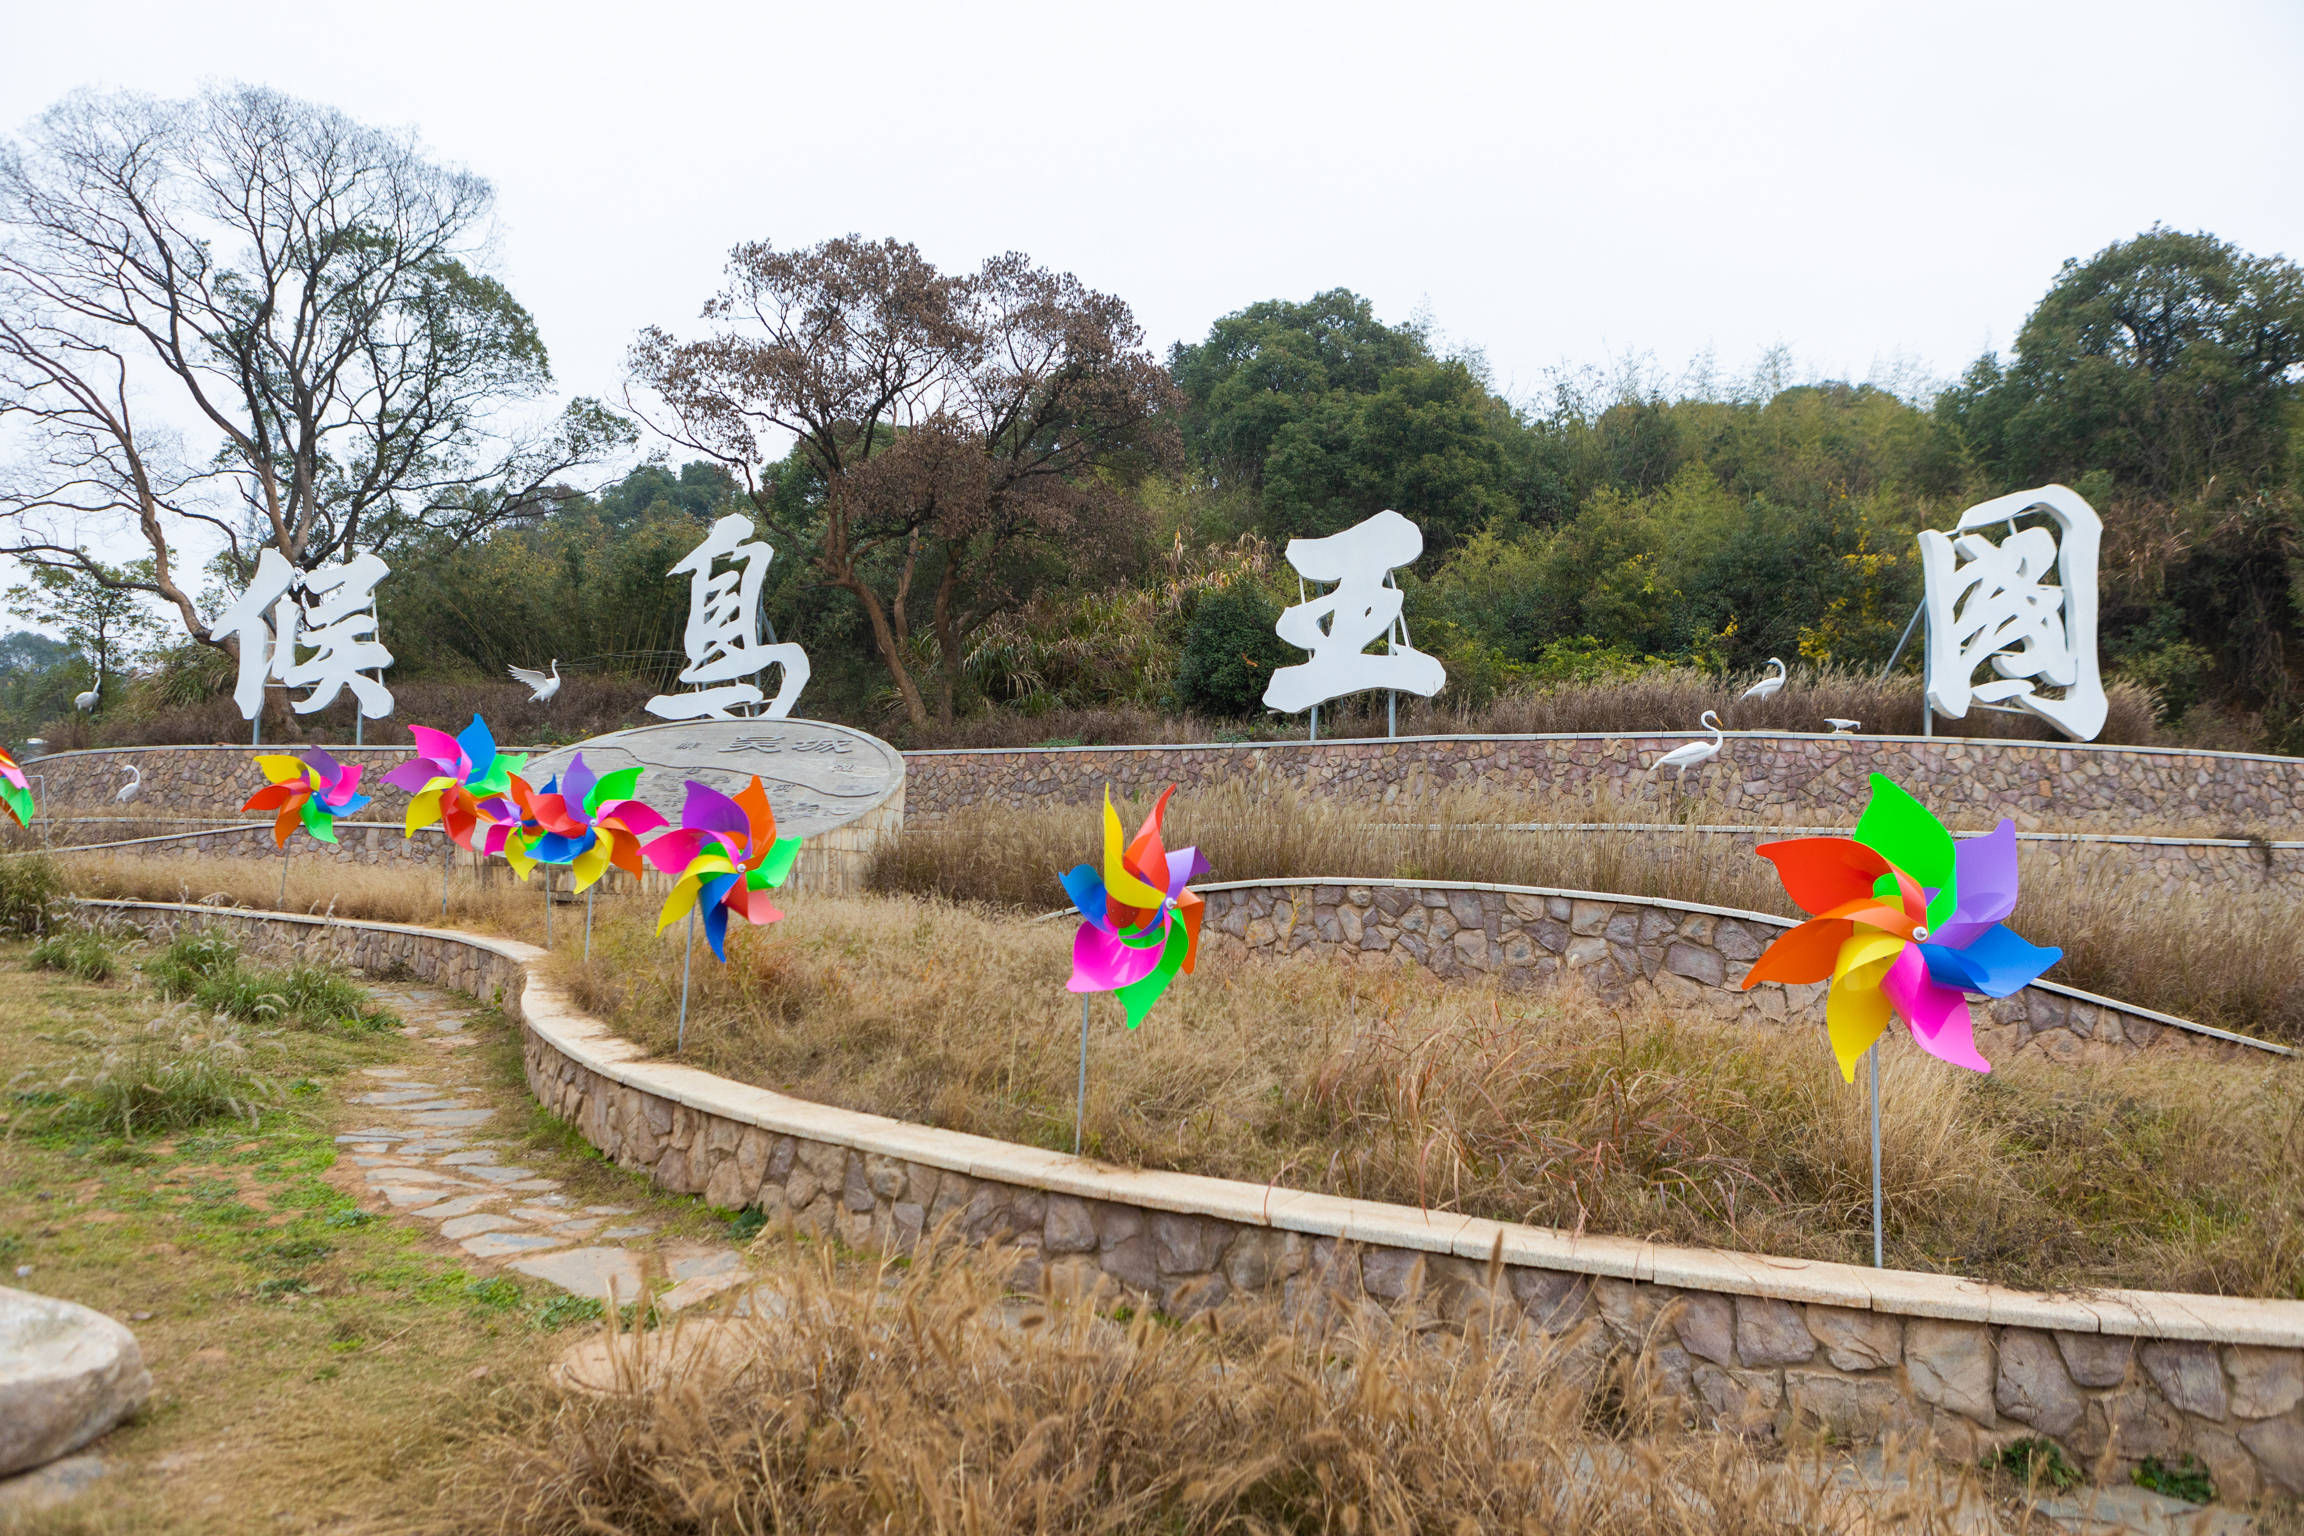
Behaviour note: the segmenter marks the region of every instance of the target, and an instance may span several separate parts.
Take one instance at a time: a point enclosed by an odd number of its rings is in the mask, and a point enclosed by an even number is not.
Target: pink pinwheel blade
[[[416,742],[419,756],[441,765],[443,769],[458,778],[464,777],[464,770],[469,766],[456,737],[433,728],[411,725],[409,729]]]
[[[669,832],[647,844],[641,851],[644,858],[661,870],[677,875],[685,872],[700,847],[713,836],[704,830],[693,828],[683,828]]]
[[[1066,989],[1073,992],[1111,992],[1141,979],[1155,969],[1161,958],[1162,946],[1156,943],[1142,949],[1129,946],[1118,937],[1084,922],[1076,933],[1074,947],[1074,973]]]
[[[1916,1041],[1927,1051],[1945,1061],[1988,1074],[1992,1067],[1977,1051],[1968,999],[1961,992],[1940,986],[1930,978],[1918,945],[1907,944],[1882,978],[1879,989],[1892,1008],[1906,1020]]]

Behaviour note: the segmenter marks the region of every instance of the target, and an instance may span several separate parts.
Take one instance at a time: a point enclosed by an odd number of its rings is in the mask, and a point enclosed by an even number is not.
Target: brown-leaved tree
[[[1177,395],[1125,303],[1010,252],[965,275],[942,274],[911,244],[851,236],[792,251],[752,242],[732,251],[728,285],[704,307],[713,333],[687,342],[651,327],[631,351],[631,378],[649,399],[635,406],[666,437],[729,465],[770,528],[805,549],[819,581],[854,595],[910,722],[925,725],[929,712],[912,649],[916,633],[934,638],[937,713],[949,720],[968,634],[991,615],[1025,600],[1042,581],[1135,535],[1141,508],[1130,493],[1138,476],[1178,459]],[[803,498],[781,497],[768,472],[789,441],[811,489]]]

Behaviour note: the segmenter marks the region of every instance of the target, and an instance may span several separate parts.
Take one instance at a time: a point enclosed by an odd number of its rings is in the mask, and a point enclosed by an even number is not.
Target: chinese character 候
[[[376,720],[390,715],[394,698],[377,675],[394,660],[379,640],[374,589],[390,572],[384,561],[368,552],[344,564],[306,572],[296,570],[276,548],[260,551],[257,570],[247,590],[211,625],[210,638],[234,637],[239,641],[239,663],[233,698],[244,719],[254,719],[261,708],[263,690],[269,680],[312,690],[292,705],[297,713],[310,713],[329,706],[345,688],[351,688],[362,716]],[[301,590],[313,599],[308,607],[296,596]],[[300,648],[313,653],[299,660]]]
[[[1961,719],[1973,704],[2014,704],[2041,717],[2075,740],[2093,740],[2108,715],[2097,652],[2097,556],[2103,524],[2081,496],[2058,484],[1982,502],[1964,512],[1951,535],[1928,529],[1919,534],[1925,587],[1927,700],[1933,711]],[[2039,525],[2016,530],[2016,518],[2033,511],[2045,512],[2056,523],[2056,534]],[[1976,530],[2005,523],[2010,534],[1996,545]],[[1974,673],[1988,661],[1996,676],[1978,684]],[[2043,688],[2062,689],[2060,698],[2044,694]]]
[[[691,602],[684,640],[688,664],[678,676],[681,683],[714,683],[722,685],[650,698],[644,708],[663,719],[734,718],[733,709],[759,705],[765,696],[755,684],[737,681],[779,664],[783,670],[777,694],[761,712],[772,718],[787,718],[809,676],[809,662],[796,643],[762,643],[756,625],[760,594],[773,551],[754,537],[750,519],[733,513],[716,521],[703,542],[669,572],[691,576]],[[724,560],[728,567],[715,572],[714,565]]]
[[[1412,563],[1422,553],[1423,539],[1417,524],[1388,509],[1340,533],[1317,539],[1291,539],[1285,557],[1303,578],[1337,584],[1328,592],[1284,609],[1274,629],[1280,638],[1311,653],[1306,663],[1275,669],[1262,701],[1268,708],[1292,714],[1354,691],[1389,689],[1430,697],[1445,684],[1445,669],[1437,659],[1409,645],[1403,618],[1404,593],[1391,581],[1391,570]],[[1382,637],[1385,650],[1370,654],[1365,648]]]

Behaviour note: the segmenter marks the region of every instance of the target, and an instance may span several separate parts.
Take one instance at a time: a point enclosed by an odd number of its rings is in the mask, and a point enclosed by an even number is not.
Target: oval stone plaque
[[[548,777],[564,772],[579,751],[594,774],[606,774],[637,764],[643,768],[638,797],[678,825],[687,778],[732,796],[758,775],[777,818],[778,834],[815,840],[889,807],[900,824],[905,763],[897,750],[869,734],[840,725],[812,720],[755,718],[739,720],[707,720],[642,727],[604,735],[531,757],[522,777],[540,789]]]

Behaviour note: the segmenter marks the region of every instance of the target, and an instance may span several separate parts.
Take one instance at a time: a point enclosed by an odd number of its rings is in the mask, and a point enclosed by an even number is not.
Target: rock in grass
[[[55,1460],[97,1438],[143,1403],[153,1387],[134,1335],[122,1324],[89,1308],[44,1296],[0,1286],[0,1476]]]

